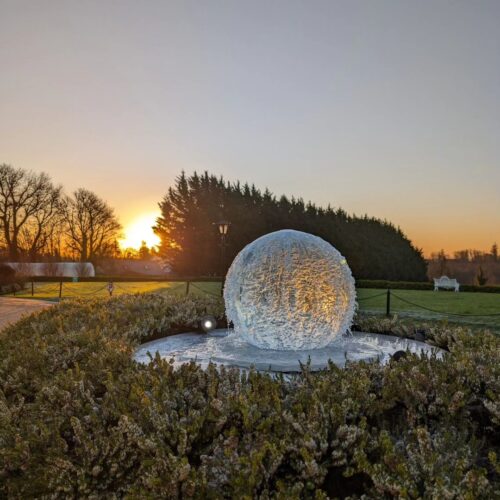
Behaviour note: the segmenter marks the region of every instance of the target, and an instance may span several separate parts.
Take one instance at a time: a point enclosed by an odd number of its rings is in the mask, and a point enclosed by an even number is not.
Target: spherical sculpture
[[[244,248],[235,258],[226,277],[224,296],[227,318],[234,323],[235,332],[251,344],[264,349],[293,350],[323,348],[349,329],[355,309],[355,289],[353,277],[345,259],[332,245],[320,238],[310,234],[292,230],[282,230],[262,236]]]

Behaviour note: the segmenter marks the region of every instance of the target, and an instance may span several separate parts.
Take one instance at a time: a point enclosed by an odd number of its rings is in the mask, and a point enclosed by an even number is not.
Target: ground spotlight
[[[396,362],[407,357],[407,352],[402,350],[397,350],[399,351],[394,352],[392,356],[391,355],[392,360],[396,361]]]
[[[208,315],[203,317],[200,321],[201,329],[202,327],[203,331],[207,333],[215,329],[217,324],[216,319],[212,316]]]
[[[423,342],[426,340],[426,330],[424,329],[415,329],[415,340]]]

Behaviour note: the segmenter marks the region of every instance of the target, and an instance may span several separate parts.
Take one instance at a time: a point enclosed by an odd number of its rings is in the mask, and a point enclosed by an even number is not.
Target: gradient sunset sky
[[[391,220],[426,252],[474,247],[487,250],[495,240],[500,244],[500,1],[416,1],[397,0],[335,1],[96,1],[0,0],[0,162],[48,173],[68,191],[85,186],[109,201],[125,226],[137,218],[157,211],[157,204],[180,171],[207,170],[233,180],[248,181],[281,193]]]

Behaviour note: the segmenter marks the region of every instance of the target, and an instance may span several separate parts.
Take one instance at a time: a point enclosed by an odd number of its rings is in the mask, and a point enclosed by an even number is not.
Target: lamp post
[[[225,261],[226,238],[231,223],[222,219],[221,221],[212,224],[217,226],[221,240],[220,244],[221,248],[221,260],[220,265],[221,275],[222,277],[224,273]]]

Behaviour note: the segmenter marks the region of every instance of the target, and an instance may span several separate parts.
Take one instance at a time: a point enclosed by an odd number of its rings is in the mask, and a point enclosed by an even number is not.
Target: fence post
[[[190,282],[188,279],[186,282],[186,296],[189,295],[190,286]]]
[[[391,298],[390,290],[388,287],[387,291],[386,306],[386,316],[388,317],[390,316],[390,312]]]
[[[64,282],[60,281],[59,294],[59,299],[61,299],[62,295],[62,291],[63,283]]]
[[[31,296],[34,296],[34,283],[32,280],[31,285]]]

